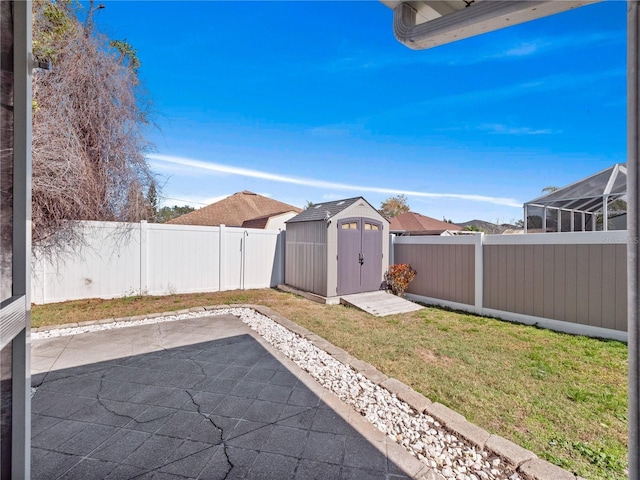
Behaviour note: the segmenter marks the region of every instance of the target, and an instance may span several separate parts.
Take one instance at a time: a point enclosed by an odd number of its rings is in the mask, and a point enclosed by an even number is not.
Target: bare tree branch
[[[145,101],[135,69],[130,67],[131,59],[109,45],[109,39],[92,31],[89,35],[66,1],[37,0],[34,4],[34,53],[38,56],[48,56],[54,63],[53,72],[36,72],[33,82],[33,241],[39,247],[53,246],[73,238],[73,220],[137,221],[148,218],[150,211],[144,193],[155,183],[144,154],[150,147],[143,135],[149,112],[149,102]]]

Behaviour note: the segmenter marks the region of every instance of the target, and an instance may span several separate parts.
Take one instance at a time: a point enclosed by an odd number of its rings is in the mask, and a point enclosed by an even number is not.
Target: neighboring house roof
[[[267,228],[270,220],[276,217],[284,216],[290,214],[293,218],[298,212],[298,210],[289,210],[287,211],[279,212],[271,214],[265,215],[255,218],[246,220],[242,222],[242,227],[247,228],[252,228],[263,229]]]
[[[414,212],[407,212],[390,218],[390,233],[398,233],[406,235],[439,235],[446,231],[450,231],[463,230],[460,226],[450,223],[442,221]]]
[[[353,204],[360,200],[364,200],[362,196],[352,198],[321,203],[312,205],[300,213],[295,217],[286,222],[289,223],[323,220],[329,219]]]
[[[194,211],[171,220],[167,223],[174,224],[193,225],[216,226],[223,224],[227,226],[242,226],[244,221],[268,215],[272,215],[288,211],[301,212],[300,208],[245,190],[229,196],[219,201]]]
[[[514,225],[508,224],[497,224],[490,222],[475,219],[470,221],[456,224],[463,228],[468,226],[472,226],[476,227],[480,230],[486,234],[502,234],[507,230],[518,229],[518,227]]]

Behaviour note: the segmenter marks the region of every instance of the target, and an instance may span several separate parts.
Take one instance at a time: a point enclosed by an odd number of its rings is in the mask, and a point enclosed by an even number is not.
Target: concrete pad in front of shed
[[[383,291],[370,292],[341,296],[341,303],[355,307],[375,316],[381,317],[394,314],[407,313],[423,309],[424,307],[407,300]]]

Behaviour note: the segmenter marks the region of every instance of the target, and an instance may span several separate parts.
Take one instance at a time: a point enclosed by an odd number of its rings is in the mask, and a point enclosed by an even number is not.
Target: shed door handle
[[[364,262],[364,255],[361,253],[359,253],[359,263],[362,265]]]

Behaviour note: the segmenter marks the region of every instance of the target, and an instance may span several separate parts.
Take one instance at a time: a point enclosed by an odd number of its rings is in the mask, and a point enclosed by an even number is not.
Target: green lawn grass
[[[297,296],[268,289],[156,297],[128,297],[112,300],[92,300],[33,306],[32,327],[167,311],[195,306],[237,303],[251,303],[265,305],[375,366],[381,371],[406,383],[432,400],[445,404],[476,424],[533,451],[540,457],[588,479],[626,479],[627,457],[627,347],[624,343],[563,334],[489,318],[432,308],[409,314],[378,318],[352,308],[317,304]]]

